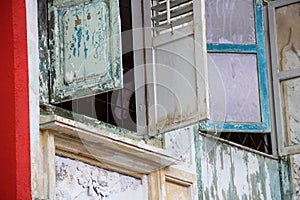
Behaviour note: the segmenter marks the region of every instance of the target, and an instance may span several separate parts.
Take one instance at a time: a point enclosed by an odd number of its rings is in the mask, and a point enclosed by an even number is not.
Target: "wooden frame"
[[[148,177],[149,185],[149,200],[175,199],[181,199],[196,200],[198,193],[197,182],[197,178],[196,174],[188,172],[184,170],[171,166],[151,173]]]
[[[267,133],[271,131],[270,124],[270,116],[268,84],[268,77],[266,59],[265,43],[263,17],[263,0],[253,0],[254,6],[255,18],[256,40],[256,44],[217,44],[213,43],[207,44],[207,52],[220,53],[241,53],[256,54],[257,56],[258,73],[260,105],[261,117],[261,123],[250,123],[238,122],[234,123],[228,122],[217,122],[209,120],[204,121],[200,122],[200,131],[213,131],[236,132],[258,132]]]
[[[159,109],[155,107],[153,112],[147,111],[147,117],[153,121],[148,122],[148,135],[154,135],[175,129],[180,127],[199,122],[199,120],[206,120],[208,117],[208,94],[207,71],[206,45],[205,34],[203,26],[205,20],[204,11],[204,0],[193,1],[193,13],[192,22],[189,22],[187,25],[168,32],[164,32],[160,34],[155,34],[155,28],[151,22],[151,4],[150,0],[143,0],[144,4],[144,13],[145,57],[147,93],[147,105],[148,109],[152,106],[159,104],[158,85],[161,84],[158,80],[161,73],[160,69],[164,68],[164,66],[171,67],[168,69],[175,69],[174,71],[181,73],[175,66],[177,64],[169,65],[162,64],[157,58],[157,51],[164,51],[179,55],[189,63],[193,67],[195,79],[195,86],[192,84],[194,94],[190,94],[183,97],[189,99],[192,105],[196,104],[194,109],[187,114],[185,108],[182,109],[180,119],[175,119],[176,113],[168,110],[166,116],[160,116]],[[193,57],[192,60],[177,53],[181,47],[173,48],[172,51],[166,50],[168,45],[172,45],[184,40],[191,42],[189,48],[185,47],[185,51],[189,51]],[[178,2],[174,1],[173,4],[189,1],[183,0],[178,0]],[[180,75],[185,76],[188,70],[189,66],[188,65],[187,70]],[[181,90],[187,90],[183,85]],[[168,29],[172,26],[171,25],[164,27]],[[173,88],[167,88],[172,91]],[[167,104],[170,102],[162,102]],[[181,66],[182,69],[186,66]]]
[[[295,3],[300,2],[299,0],[280,0],[278,1],[274,1],[269,3],[268,13],[269,15],[269,23],[270,35],[271,49],[272,71],[273,76],[274,98],[275,109],[276,129],[277,135],[278,151],[280,156],[284,156],[286,155],[300,153],[300,145],[296,145],[288,146],[285,145],[285,137],[289,137],[287,131],[284,126],[284,115],[288,115],[288,113],[283,114],[281,98],[282,94],[280,83],[283,81],[300,77],[300,69],[296,69],[285,71],[279,71],[278,54],[277,56],[278,49],[277,44],[276,17],[275,12],[276,8],[289,5]]]
[[[48,40],[50,57],[49,61],[50,65],[50,103],[59,103],[70,100],[105,92],[123,87],[122,70],[121,33],[119,5],[119,0],[104,1],[102,0],[92,1],[78,0],[74,1],[64,0],[65,1],[49,0],[48,5]],[[89,17],[85,18],[83,14],[87,8],[91,9],[86,13]],[[75,16],[75,12],[77,19],[73,22]],[[103,52],[102,48],[107,50]]]

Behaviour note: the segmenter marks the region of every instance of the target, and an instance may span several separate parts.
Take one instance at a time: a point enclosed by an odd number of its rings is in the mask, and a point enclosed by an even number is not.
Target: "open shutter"
[[[299,13],[300,7],[300,0],[281,0],[279,1],[271,2],[269,5],[269,16],[271,48],[274,96],[276,116],[276,121],[279,150],[279,155],[284,155],[300,153],[300,93],[300,64],[299,60],[300,50],[300,17]]]
[[[57,103],[86,96],[92,95],[122,87],[121,45],[120,24],[120,16],[118,0],[72,0],[53,0],[48,3],[48,17],[50,60],[50,103]]]
[[[206,32],[207,40],[209,89],[210,99],[209,120],[200,122],[200,130],[214,132],[250,132],[255,133],[259,132],[266,133],[270,132],[270,118],[266,60],[263,21],[263,0],[222,0],[218,1],[206,0]]]
[[[147,0],[144,2],[145,25],[151,27],[151,31],[146,29],[145,39],[147,51],[146,52],[146,70],[148,89],[147,91],[148,99],[149,131],[151,135],[163,132],[198,121],[200,119],[206,119],[207,109],[206,101],[207,97],[206,88],[206,71],[205,42],[202,27],[204,2],[199,0],[195,1],[189,0],[157,0],[153,1]]]

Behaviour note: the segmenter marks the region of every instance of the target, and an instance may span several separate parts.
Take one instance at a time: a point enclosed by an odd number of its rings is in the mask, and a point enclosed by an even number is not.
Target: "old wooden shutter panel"
[[[269,3],[269,23],[271,47],[272,65],[275,111],[278,148],[279,154],[284,156],[287,155],[300,153],[299,120],[300,78],[300,68],[298,56],[300,51],[299,39],[300,29],[300,18],[299,16],[300,0],[279,0]]]
[[[122,86],[122,68],[120,19],[119,4],[118,0],[93,0],[89,1],[79,0],[74,1],[64,0],[53,0],[48,3],[49,46],[50,50],[50,103],[58,103],[69,100],[92,95],[123,87]]]
[[[152,1],[151,12],[145,8],[146,16],[151,15],[152,23],[152,34],[147,33],[145,37],[147,50],[146,55],[146,64],[148,91],[148,96],[149,134],[153,135],[164,132],[207,118],[207,97],[206,86],[207,82],[206,57],[204,52],[206,47],[202,26],[203,18],[204,1],[180,0],[167,0],[165,1]]]

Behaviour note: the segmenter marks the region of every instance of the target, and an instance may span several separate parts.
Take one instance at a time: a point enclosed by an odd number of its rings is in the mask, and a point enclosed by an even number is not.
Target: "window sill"
[[[145,144],[145,141],[136,141],[113,133],[107,130],[86,125],[85,124],[68,119],[55,115],[42,116],[40,118],[40,131],[47,131],[54,135],[55,150],[56,154],[76,158],[85,158],[83,160],[93,161],[92,164],[97,164],[103,167],[122,172],[126,172],[134,175],[143,174],[148,174],[161,168],[177,163],[179,161],[170,155],[166,150]]]

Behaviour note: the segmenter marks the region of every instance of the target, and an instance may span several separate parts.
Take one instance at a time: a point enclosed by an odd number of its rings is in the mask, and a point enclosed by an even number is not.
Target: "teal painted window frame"
[[[262,0],[253,0],[254,4],[255,27],[256,33],[256,44],[223,44],[207,43],[207,53],[249,53],[257,55],[258,75],[258,81],[260,102],[261,118],[261,123],[253,123],[233,122],[216,122],[207,120],[200,122],[200,131],[211,131],[234,132],[258,132],[265,133],[270,132],[270,118],[268,82],[267,66],[266,59],[265,40],[263,18],[263,4]]]

